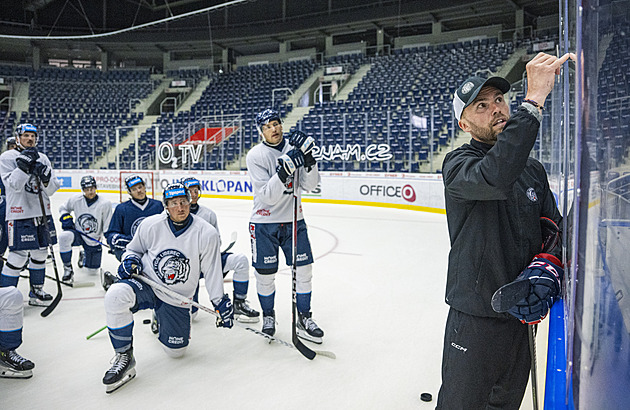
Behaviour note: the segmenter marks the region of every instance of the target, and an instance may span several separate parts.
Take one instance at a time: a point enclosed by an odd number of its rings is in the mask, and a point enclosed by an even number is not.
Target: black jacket
[[[542,243],[539,218],[544,215],[560,225],[561,219],[542,164],[529,156],[537,136],[539,121],[521,106],[508,121],[494,146],[473,140],[446,155],[443,165],[443,179],[445,187],[445,200],[448,226],[451,243],[446,290],[446,302],[453,308],[468,314],[486,317],[506,317],[493,311],[490,304],[493,293],[501,286],[514,280],[541,249]]]

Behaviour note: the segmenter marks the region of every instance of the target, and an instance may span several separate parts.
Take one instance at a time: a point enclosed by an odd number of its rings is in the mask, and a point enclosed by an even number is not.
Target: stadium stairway
[[[192,106],[196,104],[199,100],[201,96],[208,86],[210,85],[211,79],[207,78],[204,78],[197,83],[194,90],[192,90],[185,100],[179,107],[175,112],[178,113],[184,111],[190,111]]]
[[[336,101],[340,100],[344,101],[347,100],[348,96],[356,87],[361,81],[371,68],[373,64],[363,64],[359,68],[352,76],[342,87],[337,94],[335,98]]]
[[[13,88],[11,97],[15,98],[12,107],[12,111],[14,111],[18,117],[24,111],[28,111],[29,106],[30,102],[29,95],[29,83],[22,81],[14,81],[12,84]]]
[[[312,86],[318,81],[321,76],[323,76],[324,70],[323,68],[319,68],[314,71],[295,91],[295,92],[286,99],[283,104],[288,105],[290,104],[294,107],[298,107],[300,100],[305,93],[310,92]],[[285,127],[287,131],[290,128]]]

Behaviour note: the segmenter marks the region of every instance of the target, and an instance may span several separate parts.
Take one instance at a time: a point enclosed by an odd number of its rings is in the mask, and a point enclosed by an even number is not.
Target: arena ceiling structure
[[[339,43],[366,42],[369,47],[376,43],[376,31],[381,31],[383,43],[393,45],[394,38],[431,33],[438,22],[442,32],[498,25],[508,32],[521,23],[533,33],[542,17],[548,22],[558,15],[558,0],[363,0],[145,0],[4,0],[0,13],[0,51],[3,61],[29,62],[32,58],[33,48],[37,48],[43,62],[50,58],[98,59],[106,52],[113,61],[136,60],[138,65],[160,64],[164,53],[175,53],[180,59],[210,58],[220,60],[224,50],[229,50],[230,60],[238,56],[277,52],[281,44],[291,50],[311,48],[323,50],[328,42]]]

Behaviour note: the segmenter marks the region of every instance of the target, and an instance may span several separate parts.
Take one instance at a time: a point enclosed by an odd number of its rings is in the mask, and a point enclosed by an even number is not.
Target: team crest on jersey
[[[98,222],[96,218],[90,214],[83,214],[78,217],[77,222],[81,230],[85,233],[93,233],[97,231],[98,227]]]
[[[190,266],[189,259],[180,251],[172,249],[168,249],[159,253],[153,262],[153,268],[158,277],[167,285],[173,285],[179,283],[183,283],[187,281],[190,273]]]
[[[537,202],[538,200],[537,195],[534,189],[530,187],[526,192],[527,197],[533,202]]]
[[[27,193],[38,194],[39,190],[39,186],[35,179],[34,178],[30,178],[25,185],[24,188]]]
[[[138,228],[139,224],[147,217],[141,217],[134,221],[134,222],[131,227],[131,235],[132,237],[135,236],[135,233]]]

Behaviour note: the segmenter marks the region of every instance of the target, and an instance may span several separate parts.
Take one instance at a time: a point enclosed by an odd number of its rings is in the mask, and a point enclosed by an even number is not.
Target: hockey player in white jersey
[[[205,279],[205,286],[211,301],[221,317],[218,326],[232,328],[234,315],[233,307],[228,295],[224,293],[220,254],[220,239],[217,230],[202,219],[190,213],[190,196],[182,184],[169,184],[164,191],[163,199],[167,212],[147,217],[139,226],[133,238],[127,246],[118,270],[119,281],[111,285],[106,294],[104,303],[110,339],[116,353],[112,366],[106,373],[103,379],[108,394],[135,377],[135,359],[133,353],[133,312],[144,309],[153,309],[160,323],[158,339],[167,354],[172,357],[182,357],[189,342],[191,323],[190,307],[166,294],[152,288],[141,280],[132,278],[134,274],[142,275],[188,298],[192,298],[202,271]]]
[[[249,282],[249,262],[247,256],[241,253],[222,252],[221,257],[222,269],[224,277],[231,271],[234,271],[233,278],[233,291],[234,313],[236,319],[243,323],[255,323],[259,321],[260,313],[250,307],[247,301],[247,297]],[[199,180],[193,177],[183,179],[182,183],[188,190],[191,197],[191,213],[202,218],[215,227],[220,237],[220,232],[216,213],[207,207],[197,204],[201,193],[201,184]],[[193,313],[197,310],[193,307]]]
[[[97,186],[95,178],[89,174],[81,178],[81,189],[83,193],[71,197],[60,206],[59,210],[62,229],[58,236],[60,254],[64,267],[63,282],[72,284],[74,276],[73,268],[71,263],[73,246],[82,246],[81,259],[80,266],[84,267],[89,273],[94,275],[99,274],[102,256],[102,247],[100,243],[105,230],[109,227],[112,211],[112,206],[111,202],[97,194]]]
[[[30,124],[20,124],[16,130],[17,149],[4,152],[0,157],[0,174],[6,189],[6,212],[9,252],[6,263],[0,275],[0,287],[17,286],[20,271],[28,263],[30,284],[29,305],[48,306],[53,297],[44,291],[45,267],[48,246],[57,242],[55,228],[51,216],[49,196],[56,192],[60,185],[47,156],[38,152],[36,147],[38,138],[37,128]],[[43,202],[46,215],[43,217],[39,194]]]
[[[34,363],[18,354],[15,350],[22,344],[23,312],[23,297],[19,290],[13,286],[0,288],[0,377],[11,378],[30,378],[34,367]]]
[[[258,295],[263,312],[263,332],[271,335],[275,335],[275,312],[274,308],[275,288],[275,274],[278,269],[278,260],[279,248],[283,250],[288,266],[292,263],[293,178],[295,170],[300,167],[299,186],[301,190],[309,191],[315,188],[321,180],[315,160],[311,152],[314,145],[313,139],[298,131],[291,134],[287,140],[283,136],[282,123],[278,111],[268,109],[256,115],[256,124],[263,141],[251,149],[246,158],[248,173],[252,183],[254,202],[249,228],[252,248],[252,264],[255,269]],[[313,320],[311,314],[312,272],[313,257],[300,201],[298,208],[297,223],[297,268],[296,299],[298,314],[297,333],[300,338],[321,344],[324,333]],[[301,201],[301,192],[296,194]]]

